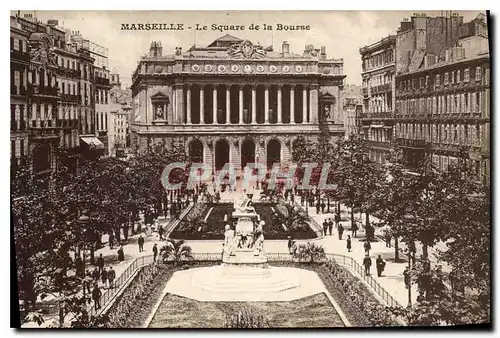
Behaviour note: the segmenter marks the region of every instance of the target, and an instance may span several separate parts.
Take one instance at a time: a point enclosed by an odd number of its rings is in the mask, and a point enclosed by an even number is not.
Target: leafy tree
[[[183,240],[176,240],[168,239],[166,244],[161,248],[159,253],[162,258],[164,263],[169,261],[173,261],[176,265],[180,265],[183,261],[188,260],[193,260],[194,258],[192,254],[192,249],[190,246],[183,244],[186,242]]]

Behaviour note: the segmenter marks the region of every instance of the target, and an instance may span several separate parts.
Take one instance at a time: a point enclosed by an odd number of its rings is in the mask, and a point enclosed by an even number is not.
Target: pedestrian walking
[[[329,218],[328,221],[328,228],[329,234],[331,237],[332,233],[333,227],[333,222],[331,218]]]
[[[290,236],[288,236],[288,249],[290,254],[292,254],[295,246],[295,240]]]
[[[157,244],[155,243],[152,250],[153,252],[153,262],[156,262],[157,254],[158,256],[158,251]]]
[[[93,279],[91,274],[89,270],[86,270],[85,276],[83,280],[83,292],[85,295],[86,291],[90,294],[91,294],[91,289],[90,287]]]
[[[111,268],[110,266],[108,273],[109,288],[113,288],[114,286],[114,281],[116,277],[116,273],[112,266]]]
[[[367,253],[365,257],[363,260],[363,265],[365,269],[365,275],[368,276],[370,275],[370,268],[372,264],[372,262],[370,257]]]
[[[351,247],[352,249],[351,242],[351,237],[349,234],[348,237],[346,241],[347,245],[347,248],[348,252],[351,252]]]
[[[328,223],[326,219],[325,219],[322,225],[323,225],[323,233],[325,237],[327,234],[328,227]]]
[[[108,271],[105,269],[104,268],[101,274],[101,279],[103,286],[103,288],[107,288],[108,280]]]
[[[76,272],[76,276],[80,277],[84,277],[83,263],[82,259],[80,255],[78,255],[75,259],[74,263]]]
[[[407,289],[410,288],[411,280],[411,273],[408,267],[406,267],[404,272],[403,273],[405,286]]]
[[[94,281],[94,283],[98,282],[99,281],[100,275],[98,268],[96,267],[92,273],[92,277]]]
[[[163,237],[164,229],[162,223],[161,225],[160,223],[158,231],[160,241],[164,240],[163,239]]]
[[[355,239],[357,236],[357,234],[358,226],[355,220],[353,220],[351,224],[352,235]]]
[[[344,229],[342,225],[343,224],[339,224],[338,229],[339,240],[342,240],[342,236],[344,231]]]
[[[337,228],[341,220],[340,214],[337,211],[335,214],[335,222]]]
[[[109,234],[109,246],[112,251],[113,248],[114,238],[114,234],[112,230]]]
[[[102,273],[104,266],[104,260],[102,254],[102,252],[97,260],[97,265],[99,269],[99,273]]]
[[[316,203],[316,214],[320,214],[320,206],[319,199]]]
[[[376,260],[377,276],[380,277],[382,276],[382,272],[384,271],[386,263],[385,262],[381,257],[381,255],[378,255],[378,258]]]
[[[144,239],[142,235],[140,235],[138,239],[139,252],[142,252],[143,250],[144,243]]]
[[[118,260],[121,262],[124,261],[124,252],[123,247],[121,244],[117,252],[118,256]]]
[[[97,283],[94,283],[94,287],[92,291],[92,298],[94,301],[95,310],[96,310],[100,309],[101,305],[100,304],[100,299],[102,294],[100,289],[99,288]]]
[[[322,201],[320,207],[321,205],[321,211],[324,215],[325,212],[326,204],[325,205],[324,201]]]
[[[371,245],[368,239],[367,239],[364,244],[364,249],[366,254],[369,255],[369,251],[371,250]]]
[[[391,248],[391,239],[392,235],[391,237],[390,233],[387,232],[385,235],[385,241],[386,247]]]

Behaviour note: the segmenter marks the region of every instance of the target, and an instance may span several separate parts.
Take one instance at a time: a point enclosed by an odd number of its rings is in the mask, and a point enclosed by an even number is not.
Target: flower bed
[[[127,287],[125,291],[116,299],[113,305],[107,313],[110,319],[110,327],[115,328],[140,328],[150,314],[159,297],[160,297],[167,283],[174,272],[179,270],[193,267],[210,266],[214,264],[213,262],[195,262],[186,264],[181,267],[170,264],[154,264],[143,267]]]
[[[290,266],[314,271],[319,275],[330,294],[335,299],[353,327],[395,326],[400,324],[397,324],[394,317],[390,315],[385,306],[380,303],[371,292],[359,279],[355,277],[345,268],[337,264],[333,261],[329,261],[325,263],[307,263],[285,262],[272,262],[271,265]]]
[[[193,208],[171,233],[169,237],[174,239],[195,240],[221,240],[224,238],[225,226],[228,223],[223,219],[226,214],[230,220],[233,210],[233,204],[229,203],[204,203],[199,206],[197,203]],[[312,239],[317,237],[316,233],[309,227],[295,231],[286,230],[276,221],[275,212],[280,212],[276,204],[267,202],[256,202],[254,205],[256,211],[265,222],[264,233],[265,238],[274,240],[287,239],[288,235],[296,239]],[[202,224],[202,230],[198,232],[199,221],[204,219],[211,208],[213,208],[208,217],[206,225]]]

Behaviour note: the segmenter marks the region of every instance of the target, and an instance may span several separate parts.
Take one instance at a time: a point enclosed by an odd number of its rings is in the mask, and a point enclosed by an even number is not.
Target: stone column
[[[191,113],[192,115],[191,106],[191,85],[188,84],[187,87],[186,100],[187,118],[187,124],[191,124]]]
[[[264,123],[267,124],[269,124],[269,84],[266,84],[265,87],[265,119]]]
[[[226,124],[230,124],[231,123],[230,118],[231,114],[230,109],[230,95],[231,85],[226,85],[226,120]]]
[[[176,110],[177,110],[175,123],[178,124],[184,123],[184,119],[183,108],[184,108],[183,103],[183,86],[181,85],[177,85],[176,88]]]
[[[277,123],[280,124],[282,123],[282,85],[280,84],[278,84],[277,89],[277,111],[278,109],[277,115],[278,113],[277,119]]]
[[[256,84],[252,85],[252,119],[251,123],[254,124],[256,124],[257,123],[256,118]]]
[[[218,124],[217,117],[217,95],[218,85],[213,85],[213,124]]]
[[[204,117],[204,86],[202,83],[200,86],[200,125],[203,124],[205,124]]]
[[[295,98],[294,99],[295,89],[295,85],[291,85],[290,88],[290,123],[293,124],[295,123],[295,108],[294,104]]]
[[[307,123],[309,122],[307,118],[307,87],[305,86],[303,86],[303,99],[302,116],[302,123]]]
[[[239,85],[239,124],[243,124],[243,87],[244,87],[243,85]]]
[[[318,123],[318,87],[320,87],[316,84],[312,84],[310,87],[310,109],[311,123],[316,124]]]

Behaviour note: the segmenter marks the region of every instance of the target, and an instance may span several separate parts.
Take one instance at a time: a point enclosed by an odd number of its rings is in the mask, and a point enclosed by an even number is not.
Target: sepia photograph
[[[465,328],[492,329],[490,121],[491,99],[491,18],[489,10],[322,11],[10,10],[10,161],[11,327],[25,329],[173,329],[234,329]]]

